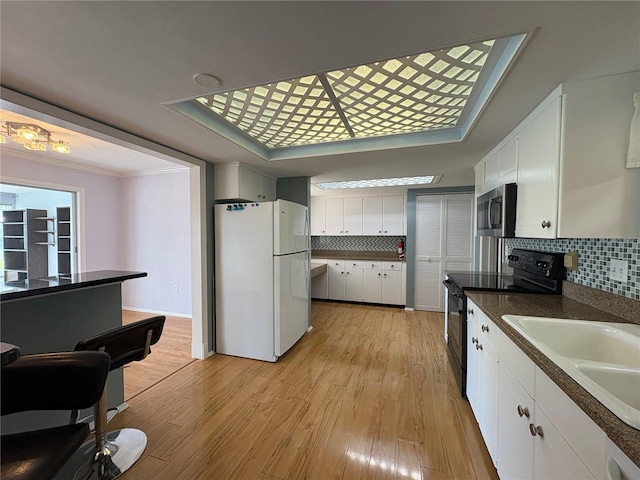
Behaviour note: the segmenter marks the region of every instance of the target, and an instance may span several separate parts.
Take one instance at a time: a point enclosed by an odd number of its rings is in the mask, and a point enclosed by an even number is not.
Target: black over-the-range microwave
[[[517,191],[517,187],[515,183],[500,186],[482,195],[477,198],[477,236],[505,237],[515,237],[515,226]]]

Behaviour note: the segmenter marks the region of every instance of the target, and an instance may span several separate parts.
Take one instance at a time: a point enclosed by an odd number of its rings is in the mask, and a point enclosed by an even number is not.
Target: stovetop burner
[[[512,275],[482,272],[448,272],[449,283],[453,283],[461,292],[474,290],[479,291],[509,291],[527,293],[540,293],[557,294],[561,293],[561,284],[564,277],[563,254],[519,249],[513,249],[508,257],[510,266],[515,270]]]

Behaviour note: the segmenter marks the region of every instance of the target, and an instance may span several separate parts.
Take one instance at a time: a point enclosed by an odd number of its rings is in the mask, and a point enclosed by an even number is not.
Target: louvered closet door
[[[416,249],[415,308],[419,310],[444,311],[444,271],[470,271],[472,264],[473,200],[473,194],[452,194],[450,195],[426,195],[416,197]]]
[[[416,196],[416,236],[415,303],[415,309],[422,310],[439,311],[443,310],[443,294],[441,277],[443,256],[444,218],[445,197],[441,195]]]
[[[447,195],[445,202],[446,219],[445,232],[445,257],[443,267],[444,271],[470,271],[472,267],[473,223],[473,205],[474,195],[469,195],[458,194],[456,195]]]

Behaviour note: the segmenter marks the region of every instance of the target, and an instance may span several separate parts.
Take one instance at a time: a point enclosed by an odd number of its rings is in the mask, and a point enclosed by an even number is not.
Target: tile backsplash
[[[406,244],[406,237],[402,236],[311,236],[311,243],[312,250],[371,251],[396,251],[398,242],[402,239]]]
[[[505,240],[505,255],[509,254],[512,248],[519,248],[555,252],[567,252],[574,251],[579,253],[578,270],[567,272],[567,280],[579,284],[634,299],[640,300],[640,239],[636,238],[628,239],[559,239],[555,240],[514,238]],[[611,259],[627,260],[628,264],[628,278],[626,283],[609,279],[609,264]]]

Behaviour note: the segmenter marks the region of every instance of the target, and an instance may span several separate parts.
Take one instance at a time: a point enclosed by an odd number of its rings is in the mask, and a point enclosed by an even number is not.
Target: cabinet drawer
[[[363,268],[364,270],[368,270],[381,271],[382,269],[382,262],[378,261],[363,261]]]
[[[606,436],[602,430],[541,370],[536,368],[536,403],[578,456],[596,478],[605,478],[605,460],[604,456]]]
[[[383,270],[400,271],[404,270],[403,269],[403,262],[386,261],[382,262],[382,266]]]
[[[535,374],[536,368],[533,362],[519,347],[500,330],[498,338],[498,353],[501,360],[504,365],[509,368],[515,377],[521,384],[532,398],[535,398],[534,392],[535,382]]]

